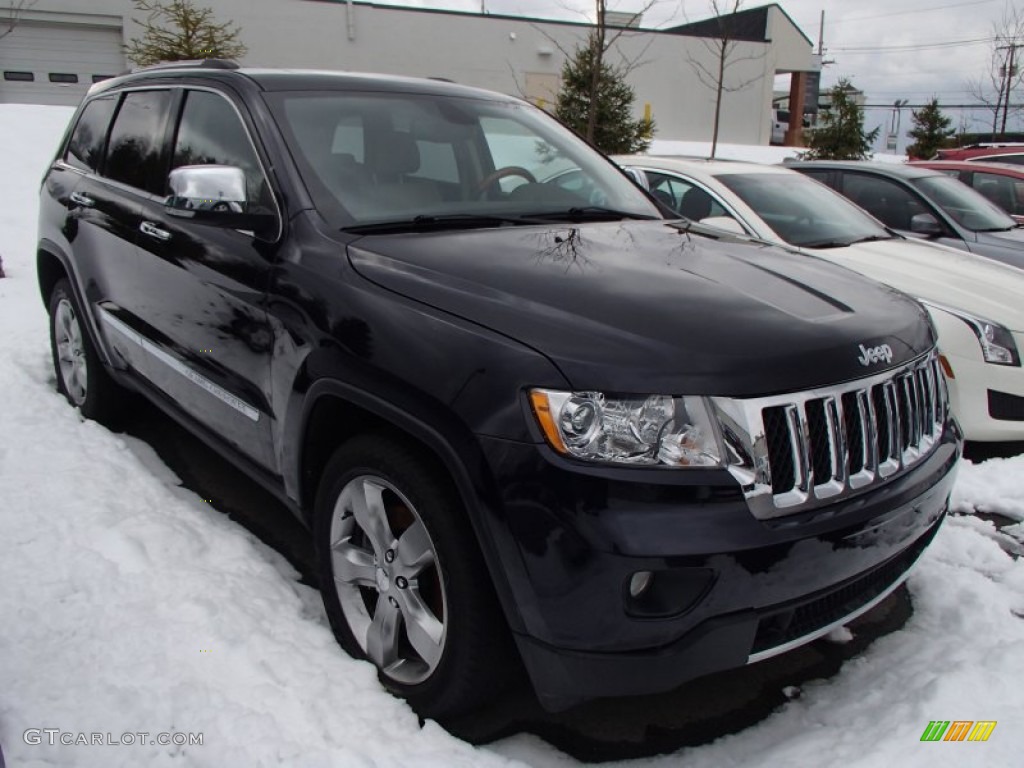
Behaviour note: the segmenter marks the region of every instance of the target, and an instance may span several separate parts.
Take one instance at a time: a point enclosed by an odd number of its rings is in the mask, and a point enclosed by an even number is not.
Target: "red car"
[[[1004,143],[999,144],[975,145],[968,147],[937,150],[935,160],[966,161],[973,162],[977,161],[988,162],[1009,163],[1019,165],[1024,165],[1024,143]]]
[[[973,161],[946,161],[931,160],[927,161],[915,161],[910,164],[942,171],[970,186],[1008,213],[1019,223],[1024,223],[1024,166],[1004,163]]]

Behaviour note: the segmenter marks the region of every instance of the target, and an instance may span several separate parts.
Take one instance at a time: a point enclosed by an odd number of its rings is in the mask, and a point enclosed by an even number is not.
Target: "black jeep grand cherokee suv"
[[[221,61],[153,68],[96,85],[78,111],[42,185],[37,275],[51,314],[53,357],[60,391],[89,418],[117,408],[117,387],[136,389],[243,467],[306,521],[315,540],[326,611],[342,647],[375,663],[385,684],[432,717],[453,714],[489,696],[519,654],[542,701],[552,709],[589,697],[663,691],[704,673],[750,663],[807,642],[874,605],[901,582],[943,520],[960,446],[925,314],[912,300],[827,263],[681,221],[670,222],[618,169],[535,107],[513,98],[443,82],[335,73],[241,69]]]

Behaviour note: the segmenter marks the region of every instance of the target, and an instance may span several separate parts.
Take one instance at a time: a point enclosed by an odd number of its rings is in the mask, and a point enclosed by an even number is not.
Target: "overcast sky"
[[[965,81],[985,75],[990,67],[992,28],[1003,16],[1008,0],[796,0],[782,0],[779,4],[810,39],[817,45],[821,11],[825,11],[824,40],[826,61],[834,61],[823,70],[823,87],[833,86],[840,77],[846,77],[866,93],[867,103],[890,105],[899,98],[918,104],[936,95],[943,105],[974,103]],[[593,0],[483,0],[488,13],[582,20],[593,17]],[[710,0],[659,0],[644,16],[643,26],[667,27],[712,16]],[[481,0],[397,0],[396,4],[480,11]],[[868,109],[865,122],[868,128],[881,124],[888,130],[892,109]],[[610,0],[609,9],[634,13],[643,7],[646,0]],[[958,124],[961,111],[950,108],[945,111]],[[756,0],[744,0],[743,9],[765,4]],[[910,116],[904,111],[901,133],[907,130]],[[979,123],[984,122],[985,110],[972,112]],[[1013,128],[1022,129],[1021,117],[1011,118]],[[1024,0],[1015,1],[1024,11]],[[733,0],[721,0],[729,6]]]

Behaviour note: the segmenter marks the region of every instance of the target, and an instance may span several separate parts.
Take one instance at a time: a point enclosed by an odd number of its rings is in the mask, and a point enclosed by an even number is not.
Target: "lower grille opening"
[[[996,391],[988,390],[988,408],[989,414],[993,419],[1009,421],[1024,421],[1024,397],[1017,396]]]
[[[751,653],[757,653],[783,645],[806,636],[835,622],[863,607],[887,589],[911,567],[930,542],[938,528],[935,524],[929,531],[898,555],[867,573],[836,588],[828,590],[805,602],[780,609],[771,607],[761,616]]]

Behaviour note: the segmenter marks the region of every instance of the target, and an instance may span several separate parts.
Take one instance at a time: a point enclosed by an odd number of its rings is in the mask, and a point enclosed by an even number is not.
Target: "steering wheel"
[[[510,176],[519,176],[531,183],[536,183],[536,178],[530,171],[522,167],[516,166],[506,166],[489,173],[479,184],[477,190],[481,195],[487,192],[497,181]]]

